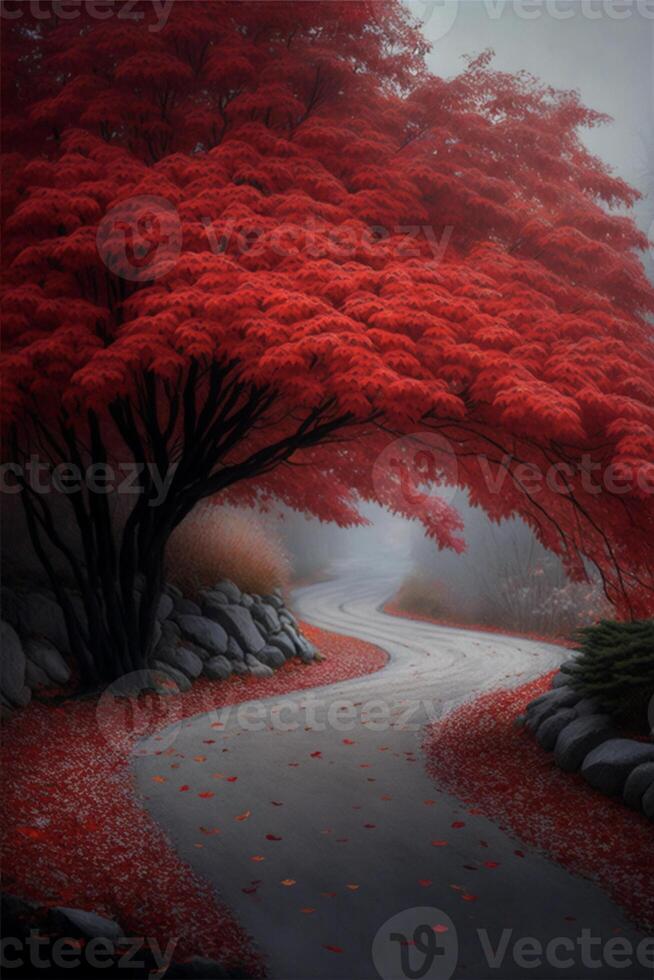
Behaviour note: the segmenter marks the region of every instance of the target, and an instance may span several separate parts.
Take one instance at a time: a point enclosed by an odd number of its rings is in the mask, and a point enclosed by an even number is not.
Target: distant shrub
[[[437,620],[467,621],[467,610],[463,610],[460,603],[455,600],[443,582],[428,578],[418,573],[412,573],[405,578],[393,600],[393,604],[400,610],[430,617]]]
[[[571,685],[585,696],[596,699],[606,711],[623,723],[637,730],[648,728],[648,710],[654,698],[654,619],[631,622],[619,622],[604,620],[598,624],[581,630],[578,634],[580,653],[573,667],[568,668]]]
[[[202,587],[210,587],[222,579],[230,579],[243,591],[262,594],[287,586],[290,579],[290,564],[280,540],[252,511],[241,511],[209,504],[195,509],[174,531],[168,543],[166,553],[166,579],[179,587],[186,596],[193,597]]]

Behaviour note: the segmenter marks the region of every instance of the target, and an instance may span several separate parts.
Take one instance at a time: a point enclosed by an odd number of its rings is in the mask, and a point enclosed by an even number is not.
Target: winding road
[[[176,781],[153,788],[152,776],[160,771],[160,759],[152,754],[134,758],[135,777],[146,804],[185,861],[212,884],[263,952],[272,980],[359,980],[421,975],[429,980],[504,978],[652,978],[652,970],[635,964],[627,970],[599,964],[597,943],[590,955],[578,944],[585,928],[603,943],[619,934],[635,945],[643,938],[603,892],[525,846],[434,784],[425,771],[420,746],[424,725],[481,691],[519,685],[557,666],[567,654],[558,647],[522,639],[434,626],[383,614],[381,607],[397,586],[396,579],[371,575],[370,568],[349,564],[336,579],[297,590],[293,604],[300,617],[320,627],[375,643],[388,652],[390,661],[381,671],[361,678],[237,708],[220,716],[225,729],[210,728],[215,716],[201,715],[186,722],[174,739],[179,784],[188,783],[195,792],[179,793]],[[512,945],[528,937],[567,942],[574,952],[555,944],[540,966],[525,966]],[[201,771],[237,774],[237,781],[213,780],[211,800],[197,797],[207,782],[193,757],[200,753],[208,758]],[[400,940],[427,921],[439,947],[422,956],[422,938]],[[407,972],[398,966],[403,952],[411,969],[425,962],[427,971]],[[203,837],[198,827],[220,826],[220,835]],[[488,857],[499,864],[492,871],[482,865]],[[448,847],[434,847],[434,841],[448,840]],[[526,857],[514,854],[520,845]]]

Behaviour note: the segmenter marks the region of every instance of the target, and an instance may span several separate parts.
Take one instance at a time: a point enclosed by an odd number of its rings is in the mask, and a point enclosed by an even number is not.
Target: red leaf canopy
[[[407,500],[395,475],[375,476],[374,461],[396,435],[430,430],[448,441],[457,460],[455,478],[495,518],[520,513],[579,576],[588,557],[601,567],[609,593],[626,613],[653,611],[654,347],[650,323],[654,294],[636,254],[649,244],[624,211],[638,195],[584,148],[578,131],[607,121],[572,94],[544,87],[529,75],[496,73],[486,53],[451,81],[431,76],[424,67],[425,42],[399,2],[249,2],[176,3],[162,30],[149,3],[136,8],[141,20],[21,18],[5,24],[4,286],[4,418],[29,443],[35,408],[45,428],[82,426],[91,411],[117,456],[126,451],[124,432],[115,429],[117,401],[134,409],[150,456],[158,451],[143,426],[148,397],[173,462],[181,457],[189,412],[196,430],[214,396],[209,365],[235,381],[234,402],[262,396],[255,424],[225,446],[212,464],[222,471],[255,459],[257,483],[233,482],[240,499],[271,494],[328,519],[353,520],[356,497],[373,498],[424,520],[441,545],[458,546],[456,514],[433,497]],[[325,413],[340,421],[325,439],[278,460],[270,449]],[[192,401],[170,408],[191,377]],[[536,490],[526,467],[550,476]]]

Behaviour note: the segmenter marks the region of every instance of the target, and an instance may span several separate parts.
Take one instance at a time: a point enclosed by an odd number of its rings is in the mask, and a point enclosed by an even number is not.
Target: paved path
[[[374,642],[389,652],[389,665],[374,675],[260,703],[265,721],[258,732],[256,708],[233,710],[221,731],[209,727],[216,717],[200,716],[187,722],[175,739],[175,779],[159,786],[150,777],[163,771],[161,757],[135,758],[137,782],[155,819],[165,828],[181,856],[213,885],[263,951],[273,980],[378,977],[404,976],[398,965],[402,945],[388,937],[391,931],[409,935],[422,921],[438,927],[438,949],[426,980],[505,978],[651,978],[652,969],[584,966],[579,945],[571,953],[558,946],[552,955],[574,960],[566,969],[553,963],[528,968],[514,961],[513,942],[534,936],[545,944],[559,937],[577,942],[584,928],[604,942],[620,934],[636,944],[642,937],[599,889],[523,846],[524,858],[516,857],[517,842],[484,817],[470,815],[463,803],[440,791],[426,775],[419,748],[424,724],[482,690],[519,685],[555,667],[566,655],[559,647],[514,638],[439,627],[384,615],[379,608],[397,582],[355,569],[333,581],[297,590],[294,605],[302,617],[316,625]],[[500,967],[489,964],[479,930],[486,930],[492,948],[512,929],[507,953]],[[404,916],[380,934],[373,959],[373,940],[386,921],[404,911]],[[210,778],[215,771],[239,777],[236,781]],[[409,945],[410,966],[424,962]],[[215,837],[201,833],[200,827],[221,829]],[[208,789],[216,794],[205,800],[196,794]],[[424,907],[437,910],[417,914],[405,911]],[[433,847],[433,840],[448,840],[447,847]],[[488,859],[500,864],[494,869],[482,866]],[[177,785],[190,784],[191,791],[180,793]],[[192,758],[199,754],[209,757],[200,764]]]

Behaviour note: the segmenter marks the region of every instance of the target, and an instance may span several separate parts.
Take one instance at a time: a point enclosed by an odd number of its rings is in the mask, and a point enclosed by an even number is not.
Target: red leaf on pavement
[[[272,834],[266,834],[265,836],[267,840],[272,841],[278,841],[282,840],[282,837]]]
[[[343,949],[337,946],[333,945],[322,945],[324,946],[322,947],[331,952],[339,954],[343,952]]]

